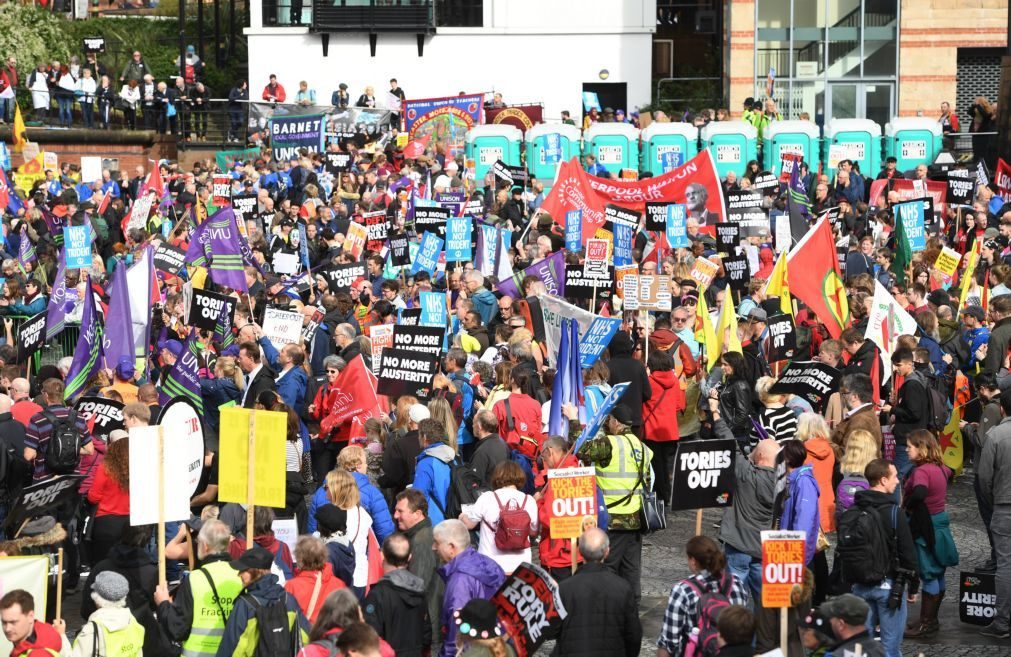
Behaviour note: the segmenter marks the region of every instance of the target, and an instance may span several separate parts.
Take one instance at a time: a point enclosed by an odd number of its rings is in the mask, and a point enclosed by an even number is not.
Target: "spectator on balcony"
[[[307,82],[303,80],[299,82],[299,90],[296,94],[295,103],[301,106],[312,106],[316,104],[316,93],[314,89],[310,89]]]
[[[183,77],[176,76],[175,80],[175,84],[172,90],[175,94],[175,98],[173,103],[176,114],[176,121],[179,135],[184,138],[188,138],[191,132],[190,123],[190,114],[189,110],[191,86]],[[174,128],[172,132],[177,132]]]
[[[941,124],[942,132],[946,138],[955,133],[959,133],[959,120],[957,114],[952,112],[949,102],[942,102],[940,106],[941,113],[938,122]]]
[[[122,72],[120,77],[120,81],[125,83],[131,80],[135,80],[138,84],[152,73],[143,58],[140,51],[134,51],[131,60],[127,63]]]
[[[204,65],[203,61],[196,53],[193,45],[188,45],[186,51],[185,60],[185,68],[183,72],[184,81],[188,85],[193,85],[198,80],[203,79]],[[175,70],[179,70],[179,57],[177,56],[174,61]]]
[[[56,74],[56,86],[54,94],[57,100],[60,126],[69,128],[72,126],[73,108],[77,86],[77,80],[71,71],[68,65],[60,65]]]
[[[101,79],[102,76],[107,75],[107,70],[106,66],[97,60],[97,54],[92,52],[85,55],[85,62],[82,67],[82,70],[86,69],[91,71],[93,77],[96,81]]]
[[[338,89],[331,93],[331,105],[335,108],[340,109],[344,109],[348,107],[350,103],[350,96],[348,92],[348,85],[342,82],[338,85]]]
[[[493,95],[492,100],[486,103],[486,108],[503,108],[507,106],[504,102],[502,93],[496,91]]]
[[[141,98],[141,92],[137,80],[129,80],[121,89],[117,105],[123,112],[128,128],[132,130],[136,129],[137,108]]]
[[[159,107],[157,95],[158,88],[154,81],[153,76],[148,74],[144,76],[143,83],[139,86],[141,98],[141,105],[144,117],[144,127],[148,130],[155,130],[158,125]]]
[[[403,104],[406,99],[406,93],[400,88],[396,78],[391,78],[390,83],[390,95],[398,99],[397,108],[398,112],[401,109]],[[394,120],[399,122],[399,112],[393,116]]]
[[[6,64],[0,68],[0,76],[6,79],[12,91],[17,89],[19,82],[16,57],[12,55],[7,58]],[[0,98],[0,121],[9,120],[13,120],[14,110],[13,92],[8,98]]]
[[[8,116],[13,112],[9,112],[9,108],[13,106],[15,95],[15,86],[11,84],[7,75],[4,69],[0,67],[0,124],[6,123]]]
[[[208,120],[208,107],[210,99],[210,92],[204,84],[198,81],[193,87],[189,97],[189,109],[192,114],[192,127],[198,140],[206,140]]]
[[[79,95],[78,97],[83,119],[84,128],[93,128],[93,119],[94,105],[96,97],[97,84],[96,80],[92,75],[92,70],[84,67],[81,71],[81,77],[78,81],[76,91]]]
[[[178,134],[178,94],[176,88],[169,88],[165,82],[158,82],[155,94],[155,107],[157,127],[160,134]]]
[[[371,86],[366,86],[362,95],[360,95],[355,105],[356,107],[367,108],[376,108],[376,102],[374,92],[374,88]]]
[[[108,75],[102,75],[99,83],[96,89],[96,96],[98,103],[98,114],[100,126],[104,129],[108,129],[110,124],[113,105],[115,101],[115,93],[114,89],[111,85],[111,81]]]
[[[284,87],[277,81],[277,77],[274,73],[269,76],[269,83],[265,87],[262,94],[262,99],[265,101],[277,103],[283,103],[286,99],[286,93]]]
[[[249,99],[248,83],[244,80],[239,80],[229,93],[228,109],[230,125],[228,137],[229,142],[245,140],[243,127],[246,105]],[[271,77],[276,80],[275,75]]]

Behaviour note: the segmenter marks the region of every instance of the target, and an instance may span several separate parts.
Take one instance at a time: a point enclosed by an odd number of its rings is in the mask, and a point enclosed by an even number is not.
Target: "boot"
[[[904,634],[904,638],[928,638],[936,634],[939,630],[938,613],[943,594],[932,594],[924,592],[922,596],[920,620],[917,627],[907,630]]]

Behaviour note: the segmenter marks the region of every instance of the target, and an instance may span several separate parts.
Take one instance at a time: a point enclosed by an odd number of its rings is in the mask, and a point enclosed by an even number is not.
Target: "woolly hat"
[[[478,639],[488,639],[502,636],[502,630],[498,623],[497,608],[493,603],[485,599],[476,598],[469,601],[462,609],[454,611],[454,620],[459,629],[461,635]]]
[[[103,571],[96,576],[92,587],[93,592],[103,599],[112,602],[118,602],[126,598],[129,592],[129,584],[125,577],[118,573],[113,571]]]

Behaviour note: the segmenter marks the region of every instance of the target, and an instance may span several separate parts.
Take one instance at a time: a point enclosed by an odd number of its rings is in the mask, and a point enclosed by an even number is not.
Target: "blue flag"
[[[566,403],[570,403],[580,409],[581,416],[585,414],[582,369],[580,365],[578,323],[573,319],[564,318],[562,321],[557,373],[554,380],[549,419],[549,435],[568,436],[568,421],[562,413],[562,406]]]
[[[572,451],[578,452],[584,442],[588,439],[594,438],[603,425],[605,419],[617,404],[629,386],[628,382],[617,384],[613,386],[608,394],[601,403],[596,413],[592,416],[584,427],[583,431],[577,440]]]

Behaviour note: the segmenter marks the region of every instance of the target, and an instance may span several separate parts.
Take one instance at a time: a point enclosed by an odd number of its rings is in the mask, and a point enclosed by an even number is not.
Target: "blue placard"
[[[585,440],[595,437],[603,424],[604,420],[618,402],[630,384],[627,382],[614,385],[597,410],[593,417],[588,421],[574,446],[573,451],[578,452]]]
[[[4,142],[0,142],[0,169],[6,171],[11,169],[11,162],[9,150]]]
[[[418,272],[423,270],[434,276],[443,247],[444,240],[431,233],[426,232],[422,234],[422,239],[411,270],[412,276]]]
[[[565,237],[566,249],[573,252],[581,251],[583,247],[582,242],[582,210],[573,210],[566,213],[565,224]]]
[[[446,326],[448,313],[446,303],[446,294],[443,292],[433,292],[421,291],[419,294],[419,304],[421,308],[421,313],[420,324],[426,326]]]
[[[472,260],[472,232],[473,224],[470,217],[452,217],[447,220],[446,233],[446,262],[463,262]]]
[[[582,94],[582,100],[584,108],[584,111],[588,111],[592,109],[601,110],[601,107],[597,93],[584,91]]]
[[[632,264],[632,247],[635,230],[632,226],[615,222],[613,225],[613,264],[616,266],[622,266]]]
[[[585,334],[581,336],[579,345],[580,361],[580,367],[584,370],[590,368],[599,358],[619,328],[621,323],[619,318],[596,317]]]
[[[552,133],[546,135],[544,139],[544,146],[543,150],[545,163],[551,165],[557,164],[562,160],[561,137],[559,133]]]
[[[924,207],[924,200],[919,199],[896,205],[897,214],[902,223],[911,252],[919,252],[925,250],[926,246]]]
[[[690,246],[690,242],[687,236],[686,222],[687,214],[685,204],[672,204],[667,206],[667,213],[666,234],[668,243],[671,248],[686,248]]]
[[[683,155],[680,151],[672,150],[660,152],[659,156],[660,162],[664,173],[668,172],[682,165]]]
[[[89,269],[92,265],[92,251],[91,228],[90,223],[80,226],[70,226],[64,227],[64,244],[67,269]]]

